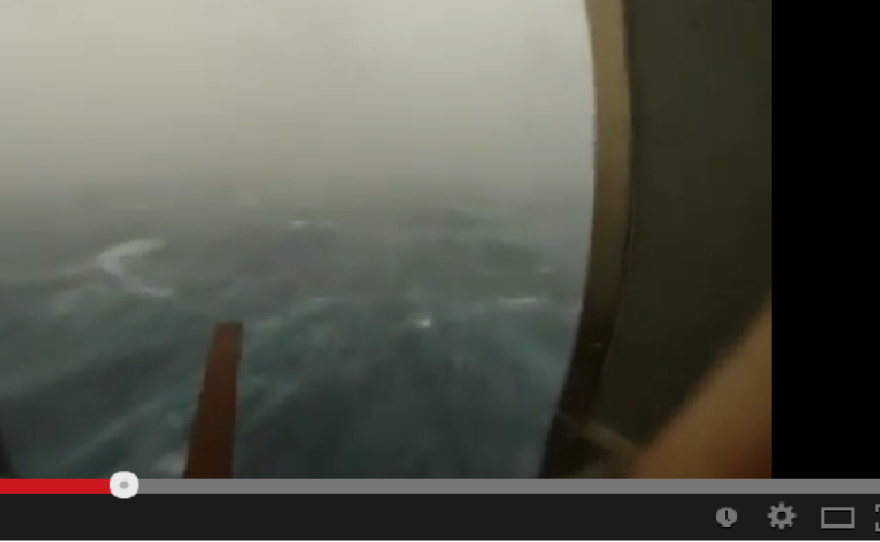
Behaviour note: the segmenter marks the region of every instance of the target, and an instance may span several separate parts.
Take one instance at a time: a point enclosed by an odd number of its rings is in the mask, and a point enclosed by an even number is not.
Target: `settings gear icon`
[[[778,506],[771,506],[768,516],[771,526],[783,530],[787,527],[793,527],[793,521],[798,517],[791,506],[787,506],[781,501]]]

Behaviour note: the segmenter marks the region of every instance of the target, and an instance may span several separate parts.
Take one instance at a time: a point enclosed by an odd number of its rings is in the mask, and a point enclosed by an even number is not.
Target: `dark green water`
[[[586,258],[588,206],[579,193],[550,200],[447,197],[379,204],[293,205],[272,199],[225,202],[153,197],[107,199],[98,206],[94,194],[84,201],[57,199],[2,204],[0,239],[0,427],[18,475],[34,477],[93,477],[124,469],[143,477],[178,477],[212,323],[229,318],[245,322],[245,353],[240,373],[236,477],[521,477],[534,475],[564,372],[576,321]]]

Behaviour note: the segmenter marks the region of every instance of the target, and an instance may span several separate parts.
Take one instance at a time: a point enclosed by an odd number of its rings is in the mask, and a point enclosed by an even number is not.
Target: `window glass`
[[[586,15],[580,0],[161,0],[136,2],[31,0],[0,3],[0,432],[17,474],[35,477],[98,477],[124,469],[143,477],[179,477],[212,324],[228,319],[245,323],[245,348],[240,370],[235,474],[240,477],[522,477],[535,475],[568,361],[581,301],[593,204],[592,76]]]

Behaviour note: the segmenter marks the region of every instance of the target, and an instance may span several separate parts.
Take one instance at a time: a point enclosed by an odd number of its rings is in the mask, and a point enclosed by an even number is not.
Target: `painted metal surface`
[[[635,210],[622,302],[616,320],[614,342],[602,383],[601,398],[592,416],[639,444],[648,442],[676,412],[724,351],[739,338],[765,302],[772,285],[772,13],[771,0],[625,0],[633,136],[632,181]]]
[[[215,328],[206,363],[203,384],[192,429],[184,478],[232,478],[232,471],[236,400],[236,384],[239,361],[242,351],[243,325],[236,323],[219,323]]]

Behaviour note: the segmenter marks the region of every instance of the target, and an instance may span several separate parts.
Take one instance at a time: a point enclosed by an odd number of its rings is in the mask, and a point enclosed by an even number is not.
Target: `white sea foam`
[[[521,308],[532,307],[544,304],[546,300],[540,297],[533,297],[503,297],[497,299],[497,303],[500,307],[507,308]]]
[[[433,325],[433,320],[431,316],[427,314],[420,313],[420,314],[411,315],[410,322],[411,325],[418,329],[430,329]]]
[[[151,285],[131,271],[132,264],[165,247],[165,241],[158,239],[136,239],[110,246],[95,257],[95,263],[103,272],[117,279],[129,292],[148,297],[157,298],[169,298],[173,296],[173,291],[169,289]]]

